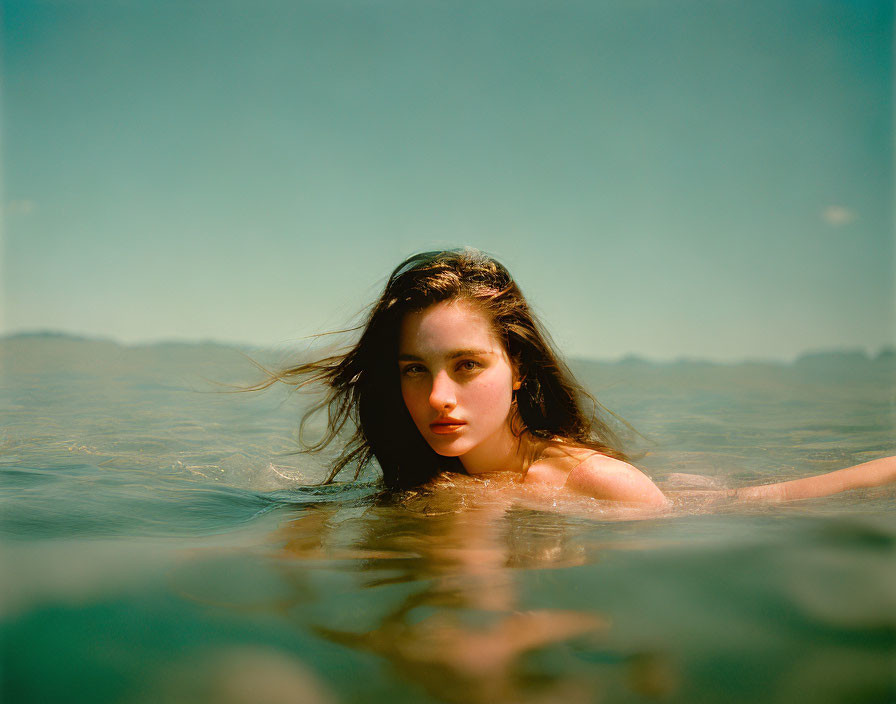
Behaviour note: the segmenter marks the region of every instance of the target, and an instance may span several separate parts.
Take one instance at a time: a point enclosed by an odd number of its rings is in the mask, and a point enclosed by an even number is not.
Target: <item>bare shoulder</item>
[[[571,490],[601,499],[638,503],[647,503],[655,505],[665,505],[668,500],[648,476],[629,463],[597,453],[593,453],[570,472],[566,485]]]
[[[526,483],[547,484],[556,488],[563,487],[574,492],[603,500],[648,504],[660,506],[668,503],[667,499],[655,484],[642,472],[631,464],[602,454],[586,448],[562,447],[544,455],[542,459],[532,465],[526,477]]]
[[[543,451],[540,458],[530,466],[525,476],[524,482],[528,484],[547,485],[554,488],[562,488],[566,483],[569,475],[573,469],[584,461],[592,454],[596,454],[593,450],[572,446],[557,446],[550,446]]]

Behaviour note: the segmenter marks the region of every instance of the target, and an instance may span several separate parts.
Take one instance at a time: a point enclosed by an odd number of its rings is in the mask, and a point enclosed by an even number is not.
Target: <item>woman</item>
[[[283,370],[254,388],[264,388],[278,381],[300,386],[319,381],[330,387],[327,399],[306,415],[303,424],[317,410],[328,409],[328,428],[322,440],[306,449],[315,452],[331,444],[351,420],[352,434],[327,480],[331,481],[347,465],[357,463],[357,473],[375,458],[388,488],[409,488],[422,485],[447,470],[475,475],[511,472],[527,485],[587,495],[597,499],[660,507],[669,500],[645,474],[630,464],[610,426],[598,417],[599,404],[582,388],[556,354],[506,267],[476,249],[425,252],[411,256],[395,269],[363,327],[359,342],[348,352]],[[737,490],[737,498],[772,500],[807,498],[855,488],[881,485],[896,480],[896,458],[892,456],[821,476]]]

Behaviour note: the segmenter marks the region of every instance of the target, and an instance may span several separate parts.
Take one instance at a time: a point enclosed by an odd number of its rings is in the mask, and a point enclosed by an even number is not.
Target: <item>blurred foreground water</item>
[[[627,520],[590,499],[550,506],[508,505],[500,483],[457,477],[436,491],[383,495],[373,473],[357,482],[315,487],[332,458],[291,455],[300,410],[311,400],[274,388],[263,394],[228,394],[216,383],[247,383],[260,376],[237,350],[209,344],[127,347],[64,337],[22,336],[0,340],[0,473],[2,549],[0,694],[3,702],[565,702],[886,702],[896,700],[896,493],[891,487],[788,505],[708,508],[684,503],[663,519]],[[790,364],[578,363],[573,368],[603,404],[637,427],[642,466],[658,481],[676,471],[708,475],[722,486],[739,486],[830,471],[895,452],[896,362],[893,355],[818,354]],[[276,355],[258,353],[261,362],[277,364]]]

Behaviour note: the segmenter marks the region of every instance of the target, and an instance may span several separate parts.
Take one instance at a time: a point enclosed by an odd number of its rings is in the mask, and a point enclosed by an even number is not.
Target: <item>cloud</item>
[[[29,200],[17,200],[9,201],[6,205],[5,211],[7,215],[28,215],[34,212],[37,206],[33,200]]]
[[[836,205],[830,205],[822,211],[822,218],[831,226],[836,227],[845,225],[856,219],[855,213],[844,206]]]

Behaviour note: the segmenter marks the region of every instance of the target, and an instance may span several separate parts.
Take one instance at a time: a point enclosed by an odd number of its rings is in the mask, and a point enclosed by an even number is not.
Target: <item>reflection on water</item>
[[[315,623],[314,631],[330,641],[385,657],[400,676],[420,685],[440,700],[464,702],[556,701],[561,695],[574,701],[588,701],[589,686],[562,675],[526,670],[524,656],[545,646],[583,636],[596,637],[607,624],[597,613],[560,609],[522,610],[510,567],[512,547],[507,540],[503,506],[497,505],[452,510],[456,497],[444,494],[428,498],[422,507],[419,495],[401,507],[391,506],[380,512],[369,512],[359,529],[358,573],[365,589],[410,582],[421,586],[383,614],[374,628],[359,630],[337,629]],[[284,528],[284,550],[293,559],[318,559],[328,537],[332,509],[301,517]],[[549,546],[534,545],[523,553],[531,567],[551,567],[562,548],[562,535]],[[316,544],[307,549],[310,534]],[[442,507],[441,515],[429,515]]]

